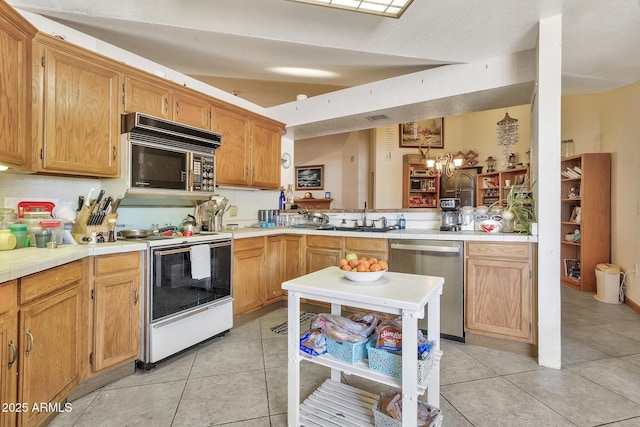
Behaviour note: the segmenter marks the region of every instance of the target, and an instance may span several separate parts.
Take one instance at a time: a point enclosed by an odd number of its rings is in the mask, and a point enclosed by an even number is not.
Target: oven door
[[[159,322],[165,319],[194,311],[207,305],[218,303],[224,300],[230,300],[232,296],[231,266],[232,258],[231,241],[225,241],[197,244],[187,244],[179,246],[152,248],[151,263],[152,268],[150,280],[150,317],[151,323]],[[208,245],[209,251],[209,258],[195,261],[210,263],[210,277],[200,278],[192,278],[192,258],[196,256],[192,252],[192,246]]]
[[[130,162],[130,188],[137,188],[160,189],[175,190],[188,190],[188,153],[159,147],[149,146],[132,142],[129,160]]]

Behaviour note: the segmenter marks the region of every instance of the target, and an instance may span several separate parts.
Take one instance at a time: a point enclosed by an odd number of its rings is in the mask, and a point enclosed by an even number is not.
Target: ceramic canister
[[[10,229],[4,229],[0,231],[0,250],[13,250],[16,246],[17,240],[15,235],[11,233]]]

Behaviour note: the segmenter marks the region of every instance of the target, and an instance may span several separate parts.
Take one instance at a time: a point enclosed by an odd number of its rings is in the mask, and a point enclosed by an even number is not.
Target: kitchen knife
[[[84,204],[84,196],[80,195],[78,198],[78,203],[77,212],[80,212]]]
[[[105,193],[105,191],[101,190],[98,195],[96,199],[93,203],[91,208],[89,220],[88,225],[98,225],[97,223],[100,213],[100,204]],[[96,209],[97,207],[98,211],[96,213]]]

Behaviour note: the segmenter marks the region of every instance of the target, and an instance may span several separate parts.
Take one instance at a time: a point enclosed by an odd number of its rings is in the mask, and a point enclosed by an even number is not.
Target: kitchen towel
[[[197,280],[209,278],[211,273],[209,244],[202,244],[200,245],[195,245],[190,247],[191,263],[191,277]]]

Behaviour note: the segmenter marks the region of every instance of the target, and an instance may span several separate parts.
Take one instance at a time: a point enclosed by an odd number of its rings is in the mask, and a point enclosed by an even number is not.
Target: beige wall
[[[587,152],[608,152],[612,153],[611,210],[612,223],[611,228],[611,262],[620,265],[624,271],[633,269],[635,264],[640,264],[640,185],[640,146],[637,139],[640,134],[640,82],[601,94],[564,97],[562,112],[562,139],[574,138],[576,154]],[[629,273],[626,278],[627,298],[640,306],[640,281],[637,274]]]

